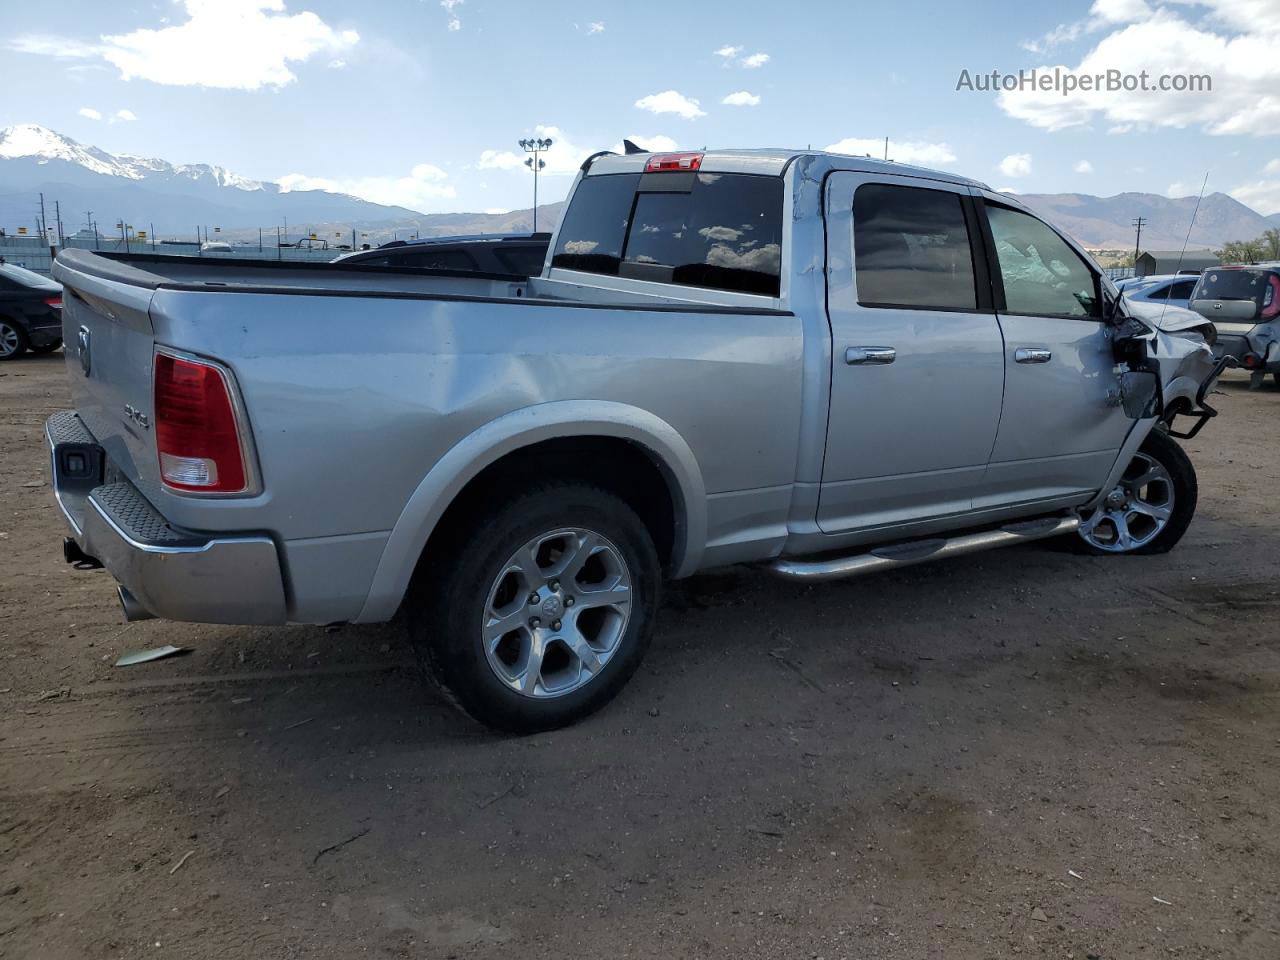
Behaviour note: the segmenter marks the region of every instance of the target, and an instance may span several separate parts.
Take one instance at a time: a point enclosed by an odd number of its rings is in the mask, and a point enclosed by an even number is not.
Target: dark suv
[[[0,361],[15,359],[28,350],[37,353],[47,353],[57,349],[62,343],[62,288],[60,284],[32,271],[0,260]]]
[[[551,234],[547,233],[503,234],[443,237],[411,241],[392,241],[373,250],[361,251],[342,256],[335,261],[347,265],[425,268],[527,277],[539,275],[542,271]]]
[[[1252,375],[1251,387],[1258,388],[1268,372],[1272,374],[1276,384],[1280,387],[1280,262],[1246,266],[1228,266],[1205,269],[1191,296],[1191,308],[1213,321],[1219,333],[1214,349],[1217,355],[1230,354]]]

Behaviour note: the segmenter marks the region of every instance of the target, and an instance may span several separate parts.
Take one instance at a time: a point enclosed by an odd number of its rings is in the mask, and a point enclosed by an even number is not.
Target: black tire
[[[48,343],[39,346],[29,345],[30,351],[35,354],[48,354],[53,352],[62,347],[63,341],[60,337]]]
[[[12,360],[22,356],[28,350],[29,343],[24,327],[7,317],[0,317],[0,361]]]
[[[1173,508],[1163,529],[1147,542],[1130,550],[1100,549],[1082,538],[1078,541],[1086,552],[1099,555],[1149,555],[1166,553],[1176,546],[1187,530],[1195,514],[1198,498],[1198,484],[1194,465],[1179,443],[1158,427],[1152,431],[1138,450],[1158,463],[1167,471],[1172,488]]]
[[[457,521],[432,542],[430,553],[421,565],[406,604],[410,634],[426,674],[452,704],[481,723],[500,730],[522,734],[557,728],[576,722],[607,704],[637,670],[650,641],[661,585],[661,567],[650,534],[635,512],[624,501],[600,489],[585,484],[551,483],[533,489]],[[629,614],[607,662],[584,685],[561,695],[540,700],[518,692],[500,679],[486,652],[482,626],[494,588],[508,559],[521,547],[546,533],[565,527],[581,528],[602,535],[625,563],[630,577]]]

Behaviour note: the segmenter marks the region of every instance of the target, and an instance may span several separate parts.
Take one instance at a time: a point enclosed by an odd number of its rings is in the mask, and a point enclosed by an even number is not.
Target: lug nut
[[[557,631],[561,629],[561,620],[554,620],[551,625],[552,630]]]
[[[530,594],[528,600],[529,605],[536,606],[539,602],[539,596],[536,592]]]
[[[550,590],[557,593],[560,589],[560,583],[557,581],[553,581],[549,584]]]
[[[529,619],[529,626],[534,629],[540,628],[541,624],[540,618],[534,617]]]
[[[564,599],[564,605],[567,607],[571,607],[574,605],[575,601],[573,597],[569,596]]]

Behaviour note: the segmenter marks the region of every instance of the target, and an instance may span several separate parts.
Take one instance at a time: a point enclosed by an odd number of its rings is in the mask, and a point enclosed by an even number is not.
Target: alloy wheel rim
[[[597,678],[618,650],[629,621],[633,596],[631,571],[618,548],[600,533],[576,526],[550,530],[527,541],[502,564],[488,591],[481,621],[481,636],[487,662],[497,678],[517,694],[534,699],[552,699],[572,693]]]
[[[1174,489],[1171,476],[1165,467],[1147,454],[1139,453],[1134,457],[1117,485],[1091,514],[1084,517],[1078,532],[1089,544],[1101,550],[1118,553],[1128,552],[1146,545],[1156,538],[1167,526],[1174,508]]]
[[[18,332],[14,327],[7,323],[0,323],[0,356],[10,356],[14,354],[18,348],[19,342]]]

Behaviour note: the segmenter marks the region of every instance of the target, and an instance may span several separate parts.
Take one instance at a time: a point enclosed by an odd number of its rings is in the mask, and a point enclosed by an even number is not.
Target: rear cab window
[[[779,176],[701,171],[595,175],[582,178],[560,230],[552,262],[553,267],[650,281],[776,297],[780,291],[784,181]]]

